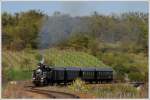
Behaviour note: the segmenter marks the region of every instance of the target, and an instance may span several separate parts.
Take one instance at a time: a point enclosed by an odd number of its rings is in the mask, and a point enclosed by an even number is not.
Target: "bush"
[[[68,86],[69,89],[76,92],[84,92],[82,93],[88,92],[89,88],[88,85],[84,84],[86,83],[80,79],[76,79],[72,84]]]
[[[145,78],[141,73],[135,72],[131,72],[133,73],[129,73],[129,79],[133,81],[144,81],[144,77]]]
[[[148,70],[148,58],[142,53],[137,54],[129,53],[117,52],[113,51],[115,52],[109,52],[101,53],[101,57],[100,59],[106,64],[114,68],[114,69],[117,73],[117,76],[120,76],[118,77],[116,77],[120,80],[124,80],[124,76],[125,74],[129,74],[130,72],[130,75],[129,76],[131,81],[137,80],[139,79],[135,79],[136,77],[139,78],[137,76],[141,77],[140,78],[139,80],[145,81],[144,77],[148,76],[147,75],[146,71]]]

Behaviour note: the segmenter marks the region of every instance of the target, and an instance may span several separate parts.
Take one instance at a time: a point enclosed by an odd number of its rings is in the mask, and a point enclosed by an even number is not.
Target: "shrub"
[[[144,81],[144,77],[141,73],[137,72],[133,72],[129,73],[129,79],[133,81]]]
[[[143,53],[135,54],[131,53],[115,52],[104,52],[106,53],[101,53],[101,57],[100,59],[106,64],[114,68],[114,69],[117,73],[118,74],[116,75],[120,77],[117,77],[119,80],[124,80],[124,76],[125,74],[134,73],[129,75],[129,76],[131,80],[132,81],[137,80],[139,79],[134,79],[139,77],[141,78],[138,80],[146,81],[146,77],[147,75],[146,71],[148,70],[148,58]],[[145,76],[145,80],[144,78]]]
[[[75,82],[74,80],[72,84],[68,86],[69,89],[76,92],[84,92],[82,93],[88,92],[89,88],[88,85],[84,84],[86,83],[80,79],[76,79]]]

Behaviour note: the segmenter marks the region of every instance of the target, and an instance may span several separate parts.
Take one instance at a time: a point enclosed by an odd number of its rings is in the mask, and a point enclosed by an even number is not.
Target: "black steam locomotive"
[[[35,84],[37,86],[42,85],[46,85],[50,84],[53,85],[55,83],[60,84],[58,83],[63,83],[65,84],[73,81],[77,78],[79,78],[86,82],[94,83],[105,82],[112,82],[113,80],[113,69],[111,68],[86,68],[72,67],[68,67],[64,68],[60,67],[50,67],[46,65],[40,63],[38,68],[37,69],[33,71],[32,80],[34,85]]]

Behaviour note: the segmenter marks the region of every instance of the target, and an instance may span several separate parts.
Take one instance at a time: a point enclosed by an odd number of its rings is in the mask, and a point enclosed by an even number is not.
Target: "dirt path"
[[[45,95],[49,97],[50,98],[79,98],[79,97],[73,94],[63,92],[55,91],[47,90],[37,89],[33,89],[28,91],[33,92]]]
[[[55,86],[39,87],[34,87],[30,81],[14,81],[9,83],[8,84],[2,93],[2,98],[37,98],[35,99],[43,98],[41,99],[50,98],[80,98],[74,94],[67,92],[64,87]]]

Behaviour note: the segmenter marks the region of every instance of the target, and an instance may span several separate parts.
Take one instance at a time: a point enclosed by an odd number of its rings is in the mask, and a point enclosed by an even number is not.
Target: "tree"
[[[13,15],[7,14],[5,11],[2,15],[2,22],[3,28],[2,35],[3,35],[2,39],[3,47],[7,49],[20,50],[21,50],[28,47],[35,48],[37,48],[37,40],[41,25],[43,16],[45,15],[40,12],[40,11],[31,10],[27,12],[15,13],[17,14]]]

